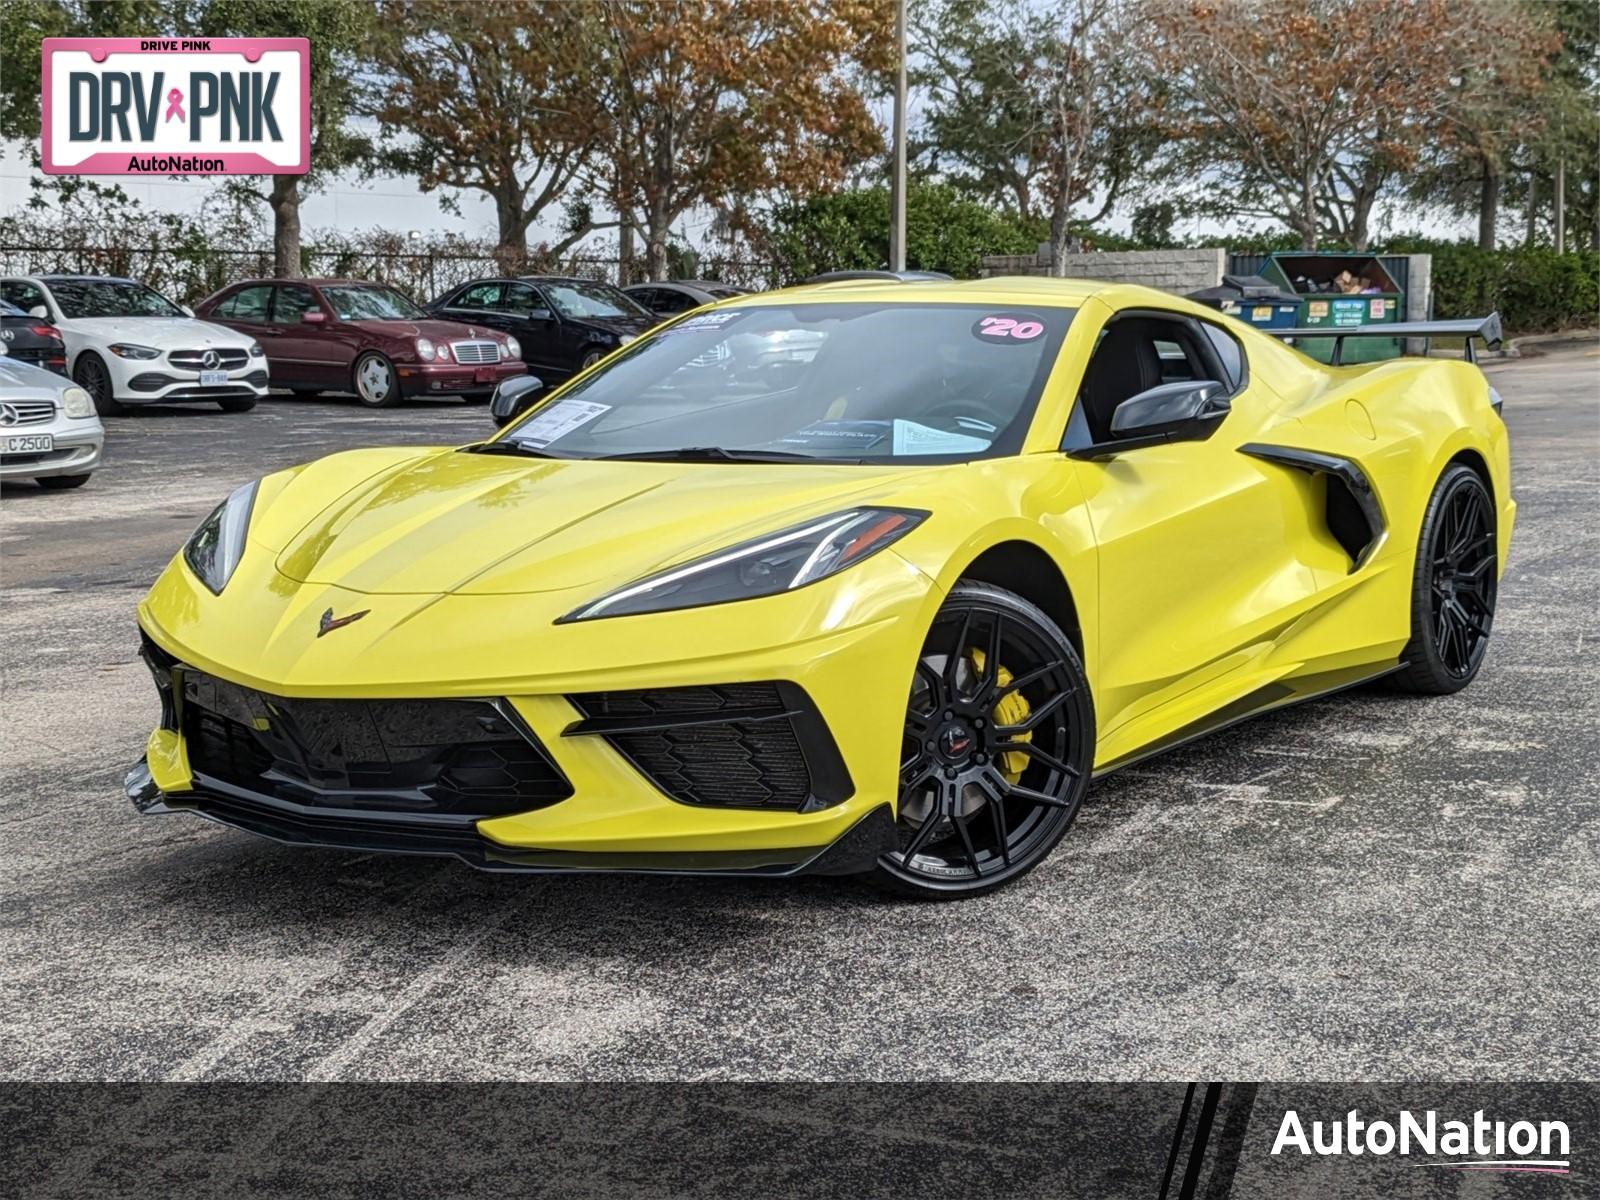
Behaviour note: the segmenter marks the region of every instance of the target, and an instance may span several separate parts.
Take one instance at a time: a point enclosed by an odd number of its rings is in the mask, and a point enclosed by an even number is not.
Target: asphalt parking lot
[[[1600,712],[1600,351],[1581,345],[1490,368],[1512,429],[1519,523],[1487,665],[1475,687],[1435,701],[1364,690],[1259,719],[1096,784],[1074,831],[1042,869],[999,895],[959,904],[908,904],[838,879],[767,883],[635,877],[494,877],[451,863],[287,849],[186,816],[139,818],[120,791],[158,711],[135,647],[134,602],[193,526],[230,488],[265,471],[351,445],[465,442],[490,431],[485,407],[442,401],[371,413],[350,401],[273,399],[246,416],[180,409],[110,420],[107,463],[87,487],[70,494],[7,486],[0,501],[0,591],[4,597],[0,1067],[10,1079],[964,1078],[969,1079],[1570,1079],[1592,1077],[1600,1055]]]

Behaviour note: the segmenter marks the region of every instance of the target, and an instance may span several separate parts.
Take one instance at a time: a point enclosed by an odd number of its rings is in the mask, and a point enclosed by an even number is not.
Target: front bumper
[[[201,386],[199,373],[160,362],[119,361],[113,372],[113,391],[118,402],[129,404],[173,403],[248,398],[261,399],[267,395],[269,372],[265,359],[257,359],[229,372],[226,383]]]
[[[922,638],[938,599],[928,578],[889,550],[866,562],[845,588],[810,588],[742,605],[556,626],[548,622],[587,595],[379,596],[308,584],[286,597],[274,588],[252,589],[237,575],[221,597],[203,595],[181,564],[169,569],[139,612],[150,645],[191,673],[275,698],[291,722],[298,704],[356,701],[364,705],[492,698],[554,763],[569,791],[547,803],[477,814],[465,822],[371,820],[373,813],[338,812],[339,797],[317,796],[309,806],[291,786],[260,802],[259,789],[238,793],[241,776],[205,769],[205,750],[190,754],[195,729],[168,710],[145,748],[154,796],[136,800],[146,812],[185,809],[287,842],[450,855],[489,869],[703,871],[772,874],[865,868],[846,849],[860,842],[888,846],[879,817],[843,842],[873,811],[895,812],[906,696]],[[784,711],[693,723],[711,725],[740,720],[791,721],[805,759],[812,795],[756,779],[743,797],[718,790],[717,783],[752,779],[731,737],[630,744],[624,727],[638,711],[605,706],[597,697],[651,691],[735,693],[757,681],[772,681]],[[318,615],[331,606],[339,614],[371,607],[372,615],[324,639],[316,637]],[[308,712],[302,728],[326,727]],[[772,743],[766,736],[749,739],[758,751]]]
[[[315,808],[263,797],[213,783],[170,794],[160,791],[145,760],[138,762],[125,779],[125,793],[141,814],[158,815],[186,812],[287,845],[350,851],[453,858],[482,871],[509,873],[559,873],[588,872],[782,877],[806,874],[845,875],[868,871],[880,856],[899,847],[894,819],[887,804],[871,809],[830,842],[813,846],[719,851],[582,853],[549,848],[507,846],[483,835],[469,823],[428,821]]]
[[[53,449],[47,452],[18,455],[0,455],[0,479],[20,480],[59,476],[88,475],[100,466],[105,432],[98,422],[86,422],[92,428],[81,430],[64,429],[62,424],[39,428],[21,427],[5,431],[17,433],[50,433],[54,440]]]
[[[499,363],[479,366],[454,364],[403,364],[396,367],[401,394],[408,398],[431,394],[476,396],[490,394],[501,381],[525,374],[528,367],[519,360],[504,360]]]

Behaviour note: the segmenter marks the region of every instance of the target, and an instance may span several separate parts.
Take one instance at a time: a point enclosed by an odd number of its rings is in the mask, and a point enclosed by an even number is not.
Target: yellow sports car
[[[345,451],[238,488],[202,523],[138,608],[163,714],[127,787],[141,811],[185,810],[288,843],[445,855],[492,870],[631,870],[760,875],[869,873],[915,895],[971,896],[1015,879],[1043,860],[1067,832],[1092,777],[1249,715],[1384,675],[1409,692],[1450,693],[1473,679],[1484,657],[1515,510],[1499,398],[1471,360],[1407,359],[1331,367],[1214,310],[1136,286],[1004,277],[974,282],[849,281],[737,298],[695,311],[614,352],[477,445]],[[1495,319],[1378,327],[1383,336],[1499,335]],[[1340,340],[1370,329],[1284,331]]]

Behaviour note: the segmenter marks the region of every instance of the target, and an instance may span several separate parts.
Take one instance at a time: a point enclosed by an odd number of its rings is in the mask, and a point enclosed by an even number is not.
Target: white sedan
[[[90,394],[99,413],[116,416],[134,405],[212,400],[227,412],[248,411],[267,391],[269,371],[262,347],[248,335],[195,318],[190,310],[180,307],[146,286],[130,279],[83,275],[43,275],[0,279],[0,297],[59,328],[64,339],[71,377]]]
[[[88,392],[59,376],[6,355],[0,342],[0,481],[34,479],[46,489],[69,489],[84,485],[100,462],[105,433]]]

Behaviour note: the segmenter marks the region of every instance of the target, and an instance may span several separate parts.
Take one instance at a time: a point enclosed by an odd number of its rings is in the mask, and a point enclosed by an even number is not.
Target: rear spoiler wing
[[[1463,337],[1465,341],[1465,357],[1470,363],[1478,361],[1473,339],[1482,339],[1488,348],[1498,347],[1502,342],[1502,323],[1497,311],[1484,317],[1377,324],[1360,326],[1263,329],[1259,331],[1283,339],[1334,339],[1331,365],[1341,365],[1343,341],[1347,338],[1408,338]]]

